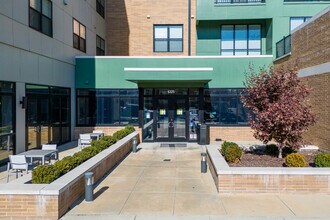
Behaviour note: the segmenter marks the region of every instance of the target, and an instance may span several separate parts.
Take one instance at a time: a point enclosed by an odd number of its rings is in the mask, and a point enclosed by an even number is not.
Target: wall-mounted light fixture
[[[27,98],[24,96],[23,96],[21,101],[19,102],[22,106],[22,109],[26,109],[27,105]]]
[[[68,5],[67,1],[69,0],[63,0],[63,4],[66,5]]]
[[[150,19],[152,17],[149,15],[147,15],[147,19]]]

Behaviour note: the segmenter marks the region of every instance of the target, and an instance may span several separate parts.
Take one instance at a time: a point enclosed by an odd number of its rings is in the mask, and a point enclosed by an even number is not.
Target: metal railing
[[[287,35],[289,36],[283,37],[283,39],[277,42],[276,45],[276,58],[282,57],[283,56],[291,52],[291,35]]]
[[[247,3],[265,3],[266,0],[215,0],[215,4],[232,4]]]

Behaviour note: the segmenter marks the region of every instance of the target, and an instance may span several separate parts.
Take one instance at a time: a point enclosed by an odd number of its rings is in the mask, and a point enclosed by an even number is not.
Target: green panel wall
[[[261,66],[269,66],[272,62],[272,56],[264,57],[253,58],[249,57],[241,58],[202,57],[182,58],[178,57],[168,58],[147,58],[125,57],[121,58],[115,57],[93,58],[85,58],[81,57],[76,58],[76,88],[137,88],[137,84],[126,80],[124,69],[125,67],[138,68],[193,68],[212,67],[213,69],[211,81],[205,85],[205,87],[214,88],[242,88],[245,77],[244,73],[248,71],[249,65],[253,65],[257,68]],[[185,76],[184,73],[178,73],[176,77],[181,80],[185,80]],[[160,83],[164,87],[170,87],[174,85],[171,83],[166,84]],[[164,72],[160,74],[167,74]],[[188,88],[190,85],[186,84]]]
[[[316,2],[284,3],[283,0],[266,0],[266,3],[260,4],[230,4],[224,5],[214,4],[214,0],[197,0],[197,18],[196,55],[220,55],[220,25],[222,24],[229,23],[242,24],[247,22],[250,23],[257,21],[264,23],[263,30],[265,34],[262,42],[263,54],[273,54],[275,58],[276,51],[275,48],[276,43],[284,37],[290,34],[290,17],[298,17],[313,16],[327,7],[330,6],[330,1]]]

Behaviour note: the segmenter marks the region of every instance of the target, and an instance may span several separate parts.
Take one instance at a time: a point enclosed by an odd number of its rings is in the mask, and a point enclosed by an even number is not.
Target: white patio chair
[[[18,172],[21,172],[23,175],[23,171],[27,171],[25,172],[28,173],[28,164],[25,155],[9,155],[9,158],[10,162],[8,162],[7,167],[7,184],[9,180],[9,175],[15,173],[16,173],[16,178],[18,178]]]
[[[57,151],[53,153],[48,157],[49,164],[50,163],[52,158],[54,158],[54,160],[58,160],[58,155],[57,144],[43,144],[42,146],[42,150],[53,150]]]
[[[92,134],[93,133],[98,133],[103,134],[103,131],[101,130],[93,130]]]
[[[79,137],[80,137],[78,141],[78,149],[81,150],[85,147],[88,146],[90,146],[92,141],[91,135],[89,134],[80,134]]]

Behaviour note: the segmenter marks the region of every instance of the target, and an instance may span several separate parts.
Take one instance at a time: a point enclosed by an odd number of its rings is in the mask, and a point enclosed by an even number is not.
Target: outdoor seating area
[[[81,150],[85,147],[90,146],[93,140],[99,140],[102,136],[103,138],[104,134],[102,130],[94,130],[92,131],[94,132],[90,133],[79,134],[78,145],[79,150]]]

